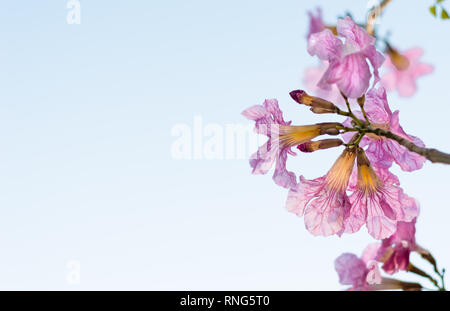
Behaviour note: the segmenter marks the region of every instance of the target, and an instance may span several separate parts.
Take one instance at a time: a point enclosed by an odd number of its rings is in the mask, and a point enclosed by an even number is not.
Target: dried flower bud
[[[357,99],[357,101],[360,107],[363,107],[365,102],[365,94],[362,95],[362,96]]]
[[[343,145],[343,141],[339,139],[325,139],[323,140],[306,142],[302,144],[297,146],[298,149],[303,152],[308,153],[313,152],[318,150],[322,150],[337,147]]]
[[[321,98],[308,95],[305,91],[301,90],[295,90],[291,92],[290,91],[290,95],[297,103],[306,105],[311,107],[311,111],[315,113],[336,113],[338,109],[334,104],[326,100]]]

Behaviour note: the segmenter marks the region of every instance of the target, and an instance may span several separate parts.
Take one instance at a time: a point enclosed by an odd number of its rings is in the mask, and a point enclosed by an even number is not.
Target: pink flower
[[[305,225],[306,229],[314,235],[318,235],[327,236],[335,234],[341,235],[344,230],[344,223],[350,208],[350,203],[346,191],[356,155],[354,149],[346,148],[326,175],[322,177],[312,180],[308,180],[301,176],[300,181],[296,186],[290,189],[286,205],[287,210],[300,216],[304,216]]]
[[[329,62],[329,67],[322,77],[318,84],[319,88],[330,89],[332,84],[337,84],[338,88],[349,98],[360,98],[368,89],[371,76],[369,66],[366,59],[368,59],[373,68],[374,84],[379,80],[378,68],[383,64],[384,56],[374,48],[375,38],[367,34],[362,28],[355,24],[350,17],[338,20],[337,27],[337,33],[346,39],[344,44],[341,39],[334,35],[331,30],[326,29],[318,33],[311,34],[308,43],[308,52],[312,55],[317,55],[319,59]]]
[[[397,229],[398,222],[411,222],[418,214],[419,210],[418,205],[414,199],[406,195],[398,185],[397,180],[389,172],[377,169],[378,175],[371,166],[370,162],[361,148],[358,148],[357,155],[358,178],[356,190],[350,197],[351,209],[345,223],[345,233],[352,233],[357,232],[365,223],[369,233],[376,239],[383,239],[392,235]]]
[[[365,250],[361,258],[359,258],[355,255],[350,253],[344,253],[335,260],[335,269],[338,274],[340,283],[344,285],[352,285],[348,290],[353,291],[365,291],[388,290],[395,290],[395,289],[420,291],[422,288],[420,284],[407,282],[385,277],[382,277],[377,263],[375,259],[381,244],[375,243],[369,245]]]
[[[391,167],[394,161],[405,171],[413,171],[422,168],[426,160],[425,158],[415,153],[411,152],[406,148],[402,146],[395,141],[372,134],[367,134],[363,139],[360,146],[369,145],[366,151],[369,159],[374,166],[386,169]],[[381,87],[377,89],[372,89],[366,94],[366,98],[364,108],[371,123],[373,128],[379,128],[390,131],[410,141],[419,146],[424,147],[424,143],[418,138],[405,133],[399,122],[399,110],[392,113],[387,102],[386,91]],[[357,116],[361,119],[363,118],[362,114],[358,112]]]
[[[409,258],[411,251],[419,250],[419,248],[415,240],[415,227],[416,219],[414,219],[410,222],[398,222],[397,227],[397,231],[392,235],[389,238],[383,239],[380,249],[378,251],[377,260],[384,263],[382,267],[385,272],[389,274],[393,274],[401,270],[408,271],[409,263]]]
[[[356,255],[349,253],[344,253],[335,260],[335,268],[338,274],[340,283],[344,285],[352,285],[348,290],[362,291],[371,290],[375,290],[376,288],[375,284],[382,284],[382,278],[375,259],[379,245],[378,243],[368,246],[364,252],[362,258],[358,258]]]
[[[257,152],[251,156],[250,163],[254,174],[266,174],[271,168],[275,161],[275,169],[273,177],[276,184],[286,188],[290,188],[296,186],[296,175],[286,169],[287,154],[296,155],[291,148],[326,133],[331,134],[337,132],[336,127],[340,123],[325,123],[302,126],[290,126],[291,122],[284,121],[283,116],[276,99],[265,100],[262,105],[255,105],[243,111],[242,114],[248,119],[255,121],[255,132],[268,136],[269,140],[259,148]]]
[[[386,54],[390,56],[386,59],[385,65],[390,71],[382,77],[381,81],[383,85],[388,91],[397,90],[400,96],[407,97],[411,96],[417,91],[416,81],[420,76],[431,73],[434,70],[433,66],[419,62],[419,60],[423,53],[422,48],[415,48],[408,50],[401,54],[399,52],[388,45]]]

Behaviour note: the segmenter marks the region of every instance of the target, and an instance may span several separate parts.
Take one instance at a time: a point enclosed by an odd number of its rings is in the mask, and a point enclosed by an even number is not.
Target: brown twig
[[[434,286],[441,290],[441,288],[436,280],[427,273],[414,265],[410,263],[408,268],[408,272],[410,272],[421,276],[426,278],[433,283]]]
[[[375,23],[377,19],[381,14],[382,12],[392,0],[383,0],[380,4],[371,9],[371,10],[368,14],[368,16],[366,26],[366,30],[368,34],[373,35],[374,35]]]
[[[364,129],[367,133],[371,133],[375,134],[379,136],[383,136],[396,141],[401,145],[405,147],[410,151],[418,154],[424,157],[433,163],[437,163],[450,164],[450,154],[445,153],[435,149],[426,148],[417,146],[412,142],[400,136],[388,131],[379,128],[375,129],[368,127]]]

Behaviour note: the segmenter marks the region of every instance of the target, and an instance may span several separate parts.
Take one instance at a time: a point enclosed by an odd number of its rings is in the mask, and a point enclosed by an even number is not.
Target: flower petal
[[[422,168],[427,159],[415,153],[409,151],[407,148],[392,140],[386,140],[387,147],[389,150],[394,160],[402,169],[402,170],[410,172]],[[411,141],[415,144],[421,147],[425,146],[423,142],[419,138],[412,136],[406,134],[402,128],[399,123],[399,111],[395,111],[392,116],[390,124],[391,131],[396,134],[405,138]]]
[[[296,184],[296,175],[292,172],[288,171],[286,167],[286,163],[287,159],[288,149],[283,149],[280,153],[276,161],[275,171],[274,172],[273,179],[277,185],[288,189],[294,187]]]
[[[297,214],[299,216],[303,216],[306,206],[320,191],[324,186],[325,177],[321,177],[313,180],[309,180],[300,175],[300,181],[295,187],[291,188],[288,194],[288,198],[286,204],[286,209],[290,212]]]
[[[333,34],[330,29],[325,29],[325,30],[311,35],[308,41],[308,53],[312,56],[317,55],[319,59],[328,61],[340,58],[342,53],[343,44],[341,40],[335,36]]]
[[[306,207],[304,217],[306,229],[315,236],[327,236],[335,234],[341,235],[344,231],[344,222],[346,217],[348,217],[348,213],[350,209],[350,203],[347,194],[344,192],[332,192],[325,189]]]
[[[308,12],[308,13],[310,20],[309,29],[307,37],[308,38],[313,34],[322,31],[325,27],[322,17],[322,11],[319,7],[317,8],[316,9],[316,14],[315,16],[313,12]]]
[[[373,166],[378,168],[387,169],[391,167],[394,160],[389,147],[384,139],[377,139],[373,140],[370,140],[369,146],[366,151],[367,156]]]
[[[376,261],[372,260],[367,264],[368,274],[367,272],[366,282],[371,285],[376,284],[380,284],[382,281],[381,274],[378,267],[378,263]]]
[[[368,245],[363,252],[361,259],[365,262],[366,265],[368,265],[371,261],[376,259],[380,248],[381,248],[381,243],[377,242],[378,243],[373,243]]]
[[[414,61],[417,60],[423,55],[424,51],[423,49],[419,47],[415,47],[415,48],[410,49],[404,52],[403,51],[403,55],[409,59],[410,61]]]
[[[420,76],[431,73],[434,71],[434,66],[427,64],[426,64],[421,63],[414,66],[413,75],[416,79],[417,78]]]
[[[348,45],[351,50],[361,50],[365,49],[369,45],[373,45],[375,42],[375,37],[371,36],[363,29],[359,26],[348,16],[343,19],[339,19],[337,25],[337,30],[338,34],[346,39],[346,45]]]
[[[266,143],[258,148],[257,152],[252,155],[249,161],[250,165],[253,169],[252,174],[266,174],[270,170],[274,163],[278,152],[278,148],[270,148],[270,141],[267,141]]]
[[[337,271],[339,278],[339,282],[344,285],[353,285],[360,286],[365,283],[365,279],[367,274],[366,264],[359,258],[355,255],[350,253],[344,253],[335,260],[335,270]]]
[[[255,105],[249,108],[248,108],[242,112],[242,115],[248,119],[251,120],[255,121],[268,116],[267,110],[262,106],[260,105]]]
[[[393,253],[384,263],[382,267],[382,268],[386,273],[391,274],[397,273],[398,271],[403,270],[407,271],[409,266],[409,262],[410,250],[407,248],[405,248],[400,245],[401,246],[399,246],[395,248]]]
[[[340,62],[339,66],[335,67],[333,74],[334,76],[338,76],[341,78],[336,82],[339,88],[347,97],[352,98],[358,98],[362,96],[368,89],[371,76],[370,70],[364,55],[356,53],[345,56]]]

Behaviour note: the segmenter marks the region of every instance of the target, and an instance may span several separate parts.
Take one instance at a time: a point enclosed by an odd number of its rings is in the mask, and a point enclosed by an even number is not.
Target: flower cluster
[[[430,253],[418,246],[415,240],[415,225],[419,212],[419,203],[403,191],[398,178],[390,170],[395,162],[402,170],[409,172],[422,168],[426,160],[423,155],[413,152],[411,145],[421,148],[426,147],[420,139],[405,132],[399,122],[399,111],[392,112],[388,102],[387,91],[397,90],[400,96],[411,96],[416,90],[416,78],[431,71],[433,67],[417,62],[423,50],[413,49],[402,54],[387,43],[384,54],[377,50],[375,37],[370,35],[348,16],[338,20],[336,26],[326,25],[322,19],[322,13],[319,9],[316,14],[310,13],[310,27],[307,35],[308,53],[320,59],[320,67],[308,69],[305,78],[308,89],[317,95],[310,95],[304,90],[294,90],[289,94],[296,103],[309,107],[312,112],[318,114],[336,114],[344,117],[343,123],[329,122],[306,125],[292,125],[292,121],[286,121],[276,99],[265,100],[263,104],[250,107],[242,112],[246,118],[255,122],[255,132],[268,136],[267,140],[250,159],[253,174],[267,174],[274,165],[273,181],[288,190],[286,209],[304,219],[306,229],[315,236],[343,235],[358,232],[364,225],[371,237],[382,242],[370,245],[361,258],[347,253],[336,259],[335,266],[342,284],[351,285],[351,290],[399,289],[421,289],[420,284],[404,282],[381,276],[378,264],[389,275],[401,270],[410,271],[417,269],[409,263],[409,256],[414,250],[432,262]],[[341,146],[345,149],[324,176],[308,179],[287,169],[288,158],[295,156],[294,148],[304,153],[308,153]],[[333,138],[314,139],[322,135],[342,136]],[[388,72],[380,78],[380,69]]]

